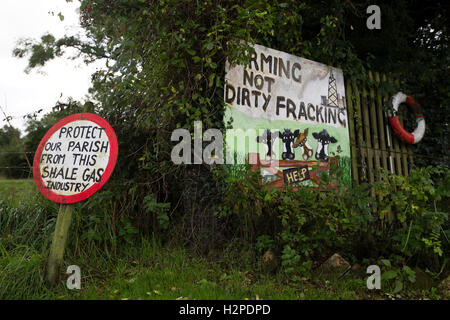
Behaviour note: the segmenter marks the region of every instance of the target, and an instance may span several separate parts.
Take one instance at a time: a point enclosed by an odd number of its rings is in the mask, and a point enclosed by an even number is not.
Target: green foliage
[[[167,230],[169,226],[169,220],[168,211],[170,208],[170,203],[157,203],[155,195],[151,194],[153,195],[147,195],[144,199],[144,209],[145,209],[147,213],[152,213],[156,214],[156,217],[159,223],[160,228],[163,230]]]
[[[380,265],[382,266],[381,273],[381,280],[384,288],[382,289],[386,292],[392,292],[394,295],[400,292],[409,285],[410,285],[416,282],[416,273],[409,266],[405,265],[401,268],[397,268],[393,266],[389,260],[385,259],[380,259]]]
[[[368,1],[305,1],[300,4],[294,0],[264,1],[195,1],[81,0],[81,23],[87,34],[87,40],[69,36],[58,39],[47,33],[39,41],[23,40],[13,52],[17,57],[29,57],[29,69],[42,66],[48,61],[74,48],[87,62],[106,59],[106,68],[93,73],[89,99],[95,102],[95,111],[110,121],[119,138],[119,160],[110,183],[99,193],[76,207],[68,251],[70,256],[86,257],[94,253],[106,260],[116,257],[121,247],[136,242],[138,230],[144,235],[157,231],[178,230],[170,227],[183,219],[188,207],[197,212],[217,211],[216,219],[226,227],[222,244],[235,243],[239,249],[244,244],[256,245],[260,252],[271,247],[281,256],[284,269],[290,277],[307,274],[329,254],[338,251],[353,260],[397,256],[395,264],[427,266],[432,272],[440,273],[448,260],[449,244],[448,201],[449,193],[448,168],[419,168],[407,178],[383,174],[375,185],[349,186],[350,179],[336,168],[320,177],[322,187],[276,190],[260,186],[258,173],[248,172],[248,166],[211,169],[212,181],[205,183],[195,180],[185,183],[190,168],[172,165],[170,154],[173,144],[169,137],[175,128],[193,129],[193,121],[201,120],[204,128],[223,128],[223,96],[225,62],[246,64],[251,50],[248,44],[256,43],[327,64],[342,67],[345,75],[356,80],[365,75],[367,69],[384,72],[396,72],[405,77],[402,86],[423,104],[428,125],[424,141],[415,149],[418,154],[432,155],[433,159],[418,158],[418,165],[444,163],[448,157],[449,78],[447,72],[449,53],[446,7],[417,4],[409,5],[404,0],[382,4],[382,30],[368,31],[365,24]],[[47,203],[43,213],[23,207],[16,208],[3,204],[2,223],[6,231],[30,245],[33,240],[27,237],[28,228],[50,231],[56,210]],[[43,134],[64,113],[53,113],[40,122],[30,121],[26,144],[34,150]],[[36,218],[37,223],[32,227],[21,220],[23,216]],[[188,206],[186,198],[192,202],[202,198],[201,206]],[[337,177],[340,188],[325,187]],[[43,238],[33,244],[40,248],[47,247]],[[15,245],[4,242],[5,253]],[[340,165],[349,165],[348,159],[342,158]],[[203,201],[208,198],[213,192],[215,201]],[[190,198],[192,190],[199,193]]]
[[[6,125],[2,128],[0,128],[0,177],[9,178],[27,178],[29,174],[28,165],[25,156],[20,131],[12,127]]]
[[[256,246],[260,254],[263,254],[265,250],[271,249],[275,249],[276,245],[275,241],[271,236],[267,235],[262,235],[258,237],[257,236],[256,242],[257,240]]]
[[[119,238],[121,238],[125,240],[128,244],[133,244],[134,242],[133,236],[137,234],[138,234],[138,229],[132,225],[131,221],[127,218],[123,218],[120,222],[119,230],[118,234]]]
[[[363,292],[356,294],[354,290],[364,288],[364,281],[340,281],[323,288],[307,284],[300,286],[286,285],[282,276],[276,275],[254,277],[254,272],[241,266],[231,267],[212,260],[191,256],[185,249],[177,247],[171,248],[164,246],[157,240],[140,239],[132,245],[124,246],[118,258],[113,261],[105,261],[98,253],[89,251],[90,255],[85,257],[69,258],[65,265],[75,264],[81,266],[82,278],[81,290],[68,290],[63,276],[56,287],[50,289],[45,286],[44,279],[45,257],[35,252],[10,252],[4,257],[0,245],[0,299],[16,299],[91,300],[95,299],[108,300],[175,300],[242,299],[315,299],[361,299],[365,296]]]
[[[259,273],[254,263],[243,263],[243,259],[247,254],[239,240],[235,240],[237,255],[231,256],[225,251],[219,253],[221,258],[214,257],[210,260],[194,256],[183,248],[164,246],[155,237],[151,241],[136,234],[135,222],[123,217],[123,211],[114,206],[121,202],[113,201],[118,193],[109,191],[96,194],[97,198],[75,206],[68,247],[65,254],[66,265],[76,264],[82,268],[82,291],[67,290],[64,278],[55,289],[48,290],[44,283],[45,263],[59,205],[50,202],[35,191],[35,197],[30,197],[30,190],[19,192],[19,202],[16,195],[13,199],[6,198],[0,205],[0,298],[5,299],[28,299],[32,298],[71,299],[175,299],[181,296],[190,299],[252,298],[257,296],[261,299],[345,299],[374,298],[373,292],[366,292],[364,280],[358,279],[344,279],[331,283],[322,283],[318,288],[316,280],[306,283],[303,276],[308,275],[314,255],[328,252],[325,247],[306,258],[302,249],[294,246],[298,239],[286,239],[287,243],[282,243],[277,235],[270,232],[272,226],[267,223],[258,222],[266,228],[266,232],[257,237],[261,250],[282,248],[282,272],[268,276]],[[385,280],[390,285],[385,288],[391,292],[395,289],[397,279],[402,279],[404,286],[411,284],[411,272],[404,267],[404,256],[393,257],[391,267],[381,268],[386,271],[395,270],[395,278]],[[273,201],[279,205],[279,197],[283,192],[267,189],[266,208]],[[15,181],[6,180],[0,186],[0,198],[6,197],[8,187],[14,187]],[[436,291],[427,291],[415,296],[438,298]],[[312,241],[314,233],[304,228],[307,237],[305,241]],[[337,236],[331,235],[326,243],[334,242]],[[261,213],[261,219],[267,219],[265,208]],[[236,230],[243,227],[239,224],[235,224]],[[132,190],[128,199],[135,197]],[[307,216],[307,224],[313,219]],[[448,247],[442,251],[448,255]],[[286,282],[286,277],[294,281]],[[32,187],[34,182],[27,181]],[[21,181],[19,185],[23,186],[25,182]],[[302,221],[302,228],[307,225]]]
[[[11,299],[18,300],[27,299],[33,296],[41,296],[47,292],[45,285],[44,279],[45,257],[39,253],[32,250],[22,250],[24,249],[6,254],[0,255],[0,300]],[[0,241],[0,253],[1,251],[2,245]]]
[[[48,61],[74,48],[87,63],[104,58],[107,66],[93,74],[90,99],[95,102],[97,112],[110,122],[119,137],[119,161],[112,178],[121,181],[147,181],[140,188],[136,207],[129,206],[126,214],[133,220],[137,211],[144,212],[144,197],[153,193],[159,202],[170,203],[173,213],[170,222],[180,221],[187,208],[179,201],[190,187],[181,183],[189,170],[184,166],[174,166],[170,159],[170,152],[173,146],[170,135],[175,128],[187,128],[192,132],[194,121],[201,120],[204,128],[224,128],[223,119],[224,104],[223,95],[225,62],[246,64],[251,53],[249,44],[256,43],[327,64],[342,67],[345,77],[357,80],[365,75],[367,70],[397,73],[406,77],[402,87],[421,101],[420,94],[424,95],[425,116],[429,124],[424,140],[417,149],[418,153],[430,154],[444,162],[450,148],[446,148],[448,133],[448,79],[445,68],[448,63],[448,28],[445,22],[447,7],[413,4],[402,1],[382,3],[382,29],[369,31],[366,26],[368,1],[299,1],[291,0],[263,1],[248,0],[236,1],[180,1],[174,0],[152,1],[122,0],[118,1],[82,0],[80,9],[81,23],[88,37],[83,39],[68,35],[59,39],[49,34],[42,36],[39,41],[23,40],[13,52],[18,57],[29,57],[29,68],[43,66]],[[253,216],[243,212],[239,217],[244,226],[241,231],[251,237],[260,225],[258,221],[266,195],[261,198],[253,186],[247,185],[241,191],[249,197],[235,204],[235,211],[246,212],[245,207],[259,213]],[[362,218],[347,218],[363,224],[373,216],[365,211],[367,187],[350,192],[356,199],[349,202],[365,214]],[[165,211],[157,211],[155,221],[151,221],[152,231],[159,225],[166,229],[168,219]],[[349,204],[338,199],[330,205],[330,212],[343,212],[343,207]],[[283,205],[284,214],[289,218],[297,208]],[[438,243],[429,236],[424,237],[430,246],[439,247]],[[128,190],[117,190],[119,199],[125,197]],[[139,218],[141,231],[149,220]],[[322,219],[334,227],[332,218],[326,219],[324,211]],[[350,177],[340,175],[341,182],[350,182]],[[342,165],[349,165],[348,159],[340,159]],[[304,192],[306,199],[317,197]],[[273,211],[270,219],[276,219],[277,214]],[[387,41],[396,45],[386,46]]]
[[[239,219],[238,227],[242,229],[246,239],[257,239],[258,248],[272,247],[281,252],[282,264],[288,274],[307,274],[324,258],[337,251],[357,262],[365,258],[372,258],[396,256],[398,263],[410,263],[428,268],[437,272],[445,265],[450,247],[448,239],[449,223],[447,207],[449,174],[447,167],[430,167],[413,170],[409,177],[401,177],[384,172],[379,181],[371,185],[352,186],[345,184],[335,188],[329,184],[339,172],[340,168],[332,168],[329,174],[321,175],[321,188],[299,187],[297,191],[289,187],[279,190],[266,187],[253,186],[254,180],[244,175],[239,179],[231,177],[224,182],[228,187],[225,193],[223,214],[236,215]],[[370,197],[373,191],[377,197]],[[255,226],[249,230],[248,224]]]
[[[448,246],[448,217],[448,210],[445,205],[448,201],[448,194],[449,172],[447,167],[428,167],[411,171],[410,176],[406,177],[385,174],[381,177],[382,181],[376,184],[376,193],[382,200],[378,205],[378,211],[381,217],[390,216],[403,226],[393,237],[393,247],[410,257],[425,251],[430,255],[430,251],[439,256],[443,256],[442,246]],[[440,178],[441,182],[437,184],[433,181]],[[391,213],[395,212],[395,218]]]
[[[46,249],[51,240],[51,235],[54,229],[55,221],[55,215],[47,214],[52,211],[57,212],[57,207],[48,202],[40,201],[37,193],[27,193],[29,198],[28,201],[18,201],[17,203],[4,198],[7,194],[2,192],[0,195],[0,231],[2,247],[9,251],[21,246],[25,246],[30,248],[35,251],[39,252]],[[18,189],[14,194],[14,198],[17,198]],[[32,181],[22,182],[20,183],[33,183]],[[3,180],[2,184],[6,183]]]

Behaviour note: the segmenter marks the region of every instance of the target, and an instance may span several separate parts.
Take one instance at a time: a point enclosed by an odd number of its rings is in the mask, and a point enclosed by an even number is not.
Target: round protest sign
[[[91,113],[81,113],[69,116],[56,123],[46,134],[40,143],[34,157],[33,170],[34,179],[38,189],[48,199],[58,203],[69,204],[78,202],[88,198],[96,192],[106,183],[113,171],[118,156],[118,144],[116,135],[113,129],[107,121],[101,117]]]

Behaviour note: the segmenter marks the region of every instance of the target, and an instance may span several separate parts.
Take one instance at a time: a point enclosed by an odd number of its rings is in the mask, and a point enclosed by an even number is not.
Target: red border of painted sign
[[[113,172],[117,160],[118,152],[118,144],[116,135],[113,128],[111,126],[105,119],[97,115],[89,113],[81,113],[77,114],[71,115],[61,120],[52,127],[44,136],[39,145],[35,154],[33,165],[33,174],[35,183],[39,191],[48,199],[55,202],[65,204],[72,204],[87,199],[100,189],[107,181]],[[78,120],[88,120],[93,122],[104,128],[110,143],[110,154],[107,166],[100,182],[95,184],[88,189],[80,193],[68,196],[60,195],[46,188],[41,177],[40,166],[40,158],[45,145],[52,135],[63,126]]]

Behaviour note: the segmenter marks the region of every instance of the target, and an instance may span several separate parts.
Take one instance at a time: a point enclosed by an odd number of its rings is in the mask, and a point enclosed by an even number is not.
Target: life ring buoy
[[[425,131],[425,120],[423,115],[421,111],[419,110],[420,106],[412,97],[401,92],[398,92],[392,97],[391,102],[393,110],[397,113],[400,103],[406,103],[410,111],[415,115],[416,119],[417,126],[415,130],[411,133],[405,130],[401,124],[399,119],[396,115],[389,111],[389,121],[392,128],[397,137],[409,144],[415,144],[421,141],[424,135]]]

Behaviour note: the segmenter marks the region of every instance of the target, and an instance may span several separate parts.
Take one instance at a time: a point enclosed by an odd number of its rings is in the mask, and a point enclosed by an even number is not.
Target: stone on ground
[[[339,277],[341,276],[348,271],[351,267],[351,265],[341,256],[337,253],[335,253],[327,260],[322,264],[320,268],[320,272],[328,278],[330,277],[333,278]]]
[[[262,258],[262,267],[265,272],[271,272],[275,271],[278,265],[278,261],[274,252],[270,249],[269,248],[264,254]]]

